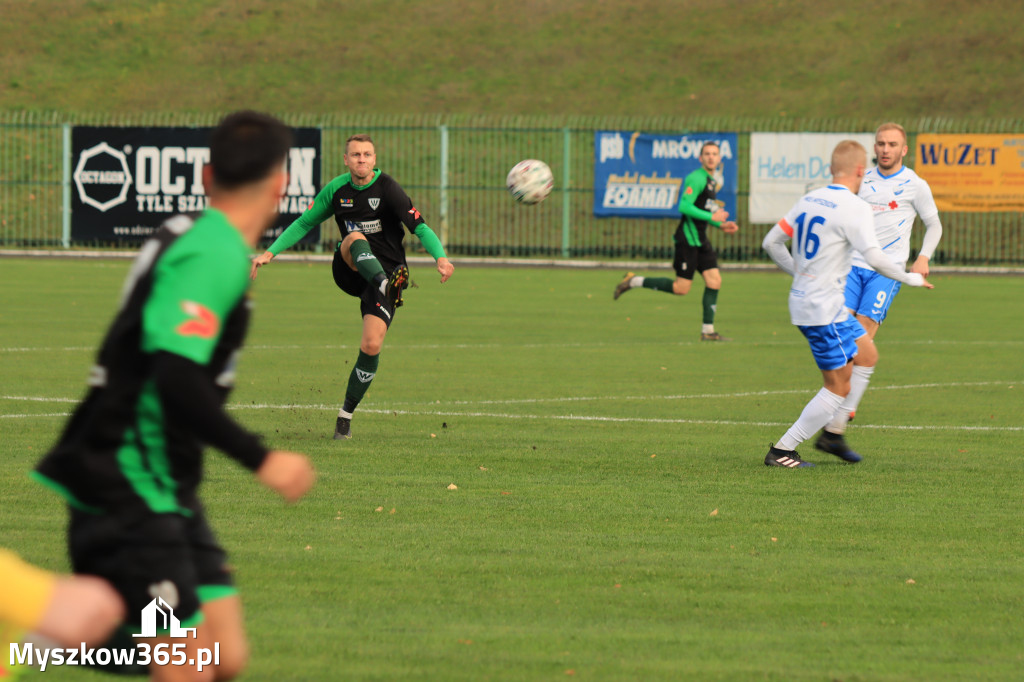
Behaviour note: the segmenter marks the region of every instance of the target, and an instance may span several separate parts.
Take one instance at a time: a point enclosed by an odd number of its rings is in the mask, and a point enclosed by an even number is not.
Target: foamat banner
[[[930,184],[937,208],[941,211],[972,212],[991,212],[1024,211],[1024,135],[978,134],[920,134],[916,142],[916,172]]]
[[[749,220],[753,223],[776,223],[807,191],[827,184],[831,179],[831,152],[840,141],[850,139],[860,142],[866,149],[869,168],[872,164],[874,136],[870,133],[751,133]]]
[[[166,219],[175,214],[202,211],[208,202],[202,179],[202,168],[209,160],[208,140],[213,128],[163,127],[73,127],[72,132],[72,169],[71,238],[79,242],[119,242],[144,240]],[[293,128],[294,144],[287,161],[289,183],[280,204],[280,215],[264,235],[264,239],[273,239],[310,205],[321,182],[321,131],[317,128]],[[313,229],[303,242],[319,242],[319,229]]]
[[[721,152],[721,162],[712,174],[717,184],[717,200],[734,219],[736,215],[737,169],[735,161],[737,153],[737,134],[716,132],[670,135],[657,135],[631,131],[596,131],[595,136],[595,157],[594,214],[599,217],[614,216],[657,218],[677,218],[681,188],[686,175],[700,167],[700,150],[705,142],[717,142]]]

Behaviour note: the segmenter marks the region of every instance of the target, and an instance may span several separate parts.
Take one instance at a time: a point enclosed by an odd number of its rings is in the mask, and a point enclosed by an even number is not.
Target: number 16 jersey
[[[873,246],[877,248],[872,212],[868,204],[844,186],[833,184],[813,191],[802,197],[779,224],[790,238],[795,272],[789,298],[789,305],[792,323],[799,326],[821,326],[848,319],[844,292],[854,250],[861,252]]]

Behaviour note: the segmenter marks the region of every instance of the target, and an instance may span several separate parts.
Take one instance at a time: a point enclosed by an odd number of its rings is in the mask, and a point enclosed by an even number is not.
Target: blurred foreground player
[[[158,596],[171,606],[182,628],[197,627],[197,638],[173,639],[164,633],[149,641],[154,649],[161,644],[185,644],[187,659],[196,659],[197,650],[220,644],[220,665],[199,672],[191,666],[150,666],[153,680],[231,679],[242,670],[248,657],[240,601],[226,565],[226,555],[213,536],[197,494],[201,478],[203,445],[215,446],[254,472],[258,480],[290,501],[298,500],[312,485],[315,473],[303,455],[266,449],[257,436],[240,427],[223,409],[251,313],[247,293],[250,250],[273,218],[286,181],[284,162],[292,140],[289,130],[277,119],[254,112],[238,112],[223,119],[210,138],[210,162],[202,174],[211,206],[196,218],[180,215],[169,219],[143,246],[127,278],[120,308],[107,334],[89,378],[90,389],[57,444],[38,465],[33,477],[62,494],[70,507],[69,548],[74,572],[106,578],[125,599],[127,628],[139,631],[142,609]]]
[[[867,157],[865,149],[858,142],[847,140],[838,144],[831,156],[833,182],[804,196],[764,238],[763,247],[782,270],[793,276],[789,305],[792,323],[798,327],[810,344],[812,353],[823,377],[824,386],[807,405],[798,419],[777,443],[771,446],[764,460],[766,465],[790,468],[814,466],[800,458],[795,448],[831,420],[849,393],[854,356],[859,356],[865,365],[874,366],[878,356],[871,338],[845,307],[844,291],[854,249],[879,273],[912,286],[933,288],[920,273],[909,273],[893,263],[882,251],[876,238],[870,206],[856,196],[864,176]],[[861,456],[846,448],[831,453],[849,462],[860,462]],[[784,245],[792,238],[792,254]]]

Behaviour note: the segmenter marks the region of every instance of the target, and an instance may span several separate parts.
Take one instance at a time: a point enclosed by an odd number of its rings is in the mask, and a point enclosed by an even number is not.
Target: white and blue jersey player
[[[831,157],[833,182],[804,196],[764,238],[763,247],[780,268],[794,277],[788,300],[791,320],[805,336],[823,378],[824,386],[805,407],[799,418],[765,456],[765,465],[792,468],[813,465],[799,458],[795,448],[831,421],[850,391],[854,358],[871,367],[877,362],[877,350],[861,323],[847,310],[844,294],[855,250],[876,272],[911,286],[932,287],[921,274],[907,272],[884,253],[875,235],[871,207],[855,194],[861,185],[867,161],[866,150],[858,142],[847,140],[838,144]],[[849,449],[841,435],[829,441],[826,431],[815,446],[850,462],[860,461],[860,455]],[[791,251],[785,244],[792,239]]]
[[[911,169],[902,164],[908,149],[905,130],[897,123],[885,123],[876,130],[874,150],[878,165],[866,172],[858,194],[872,208],[876,237],[884,253],[902,269],[910,256],[910,238],[916,215],[921,218],[925,228],[921,249],[909,271],[928,277],[929,262],[941,238],[942,228],[937,209],[929,185]],[[873,270],[860,253],[855,253],[845,292],[846,306],[853,313],[873,340],[900,288],[901,283]],[[855,361],[850,392],[841,409],[825,428],[825,440],[835,440],[834,436],[842,437],[869,384],[874,368]]]

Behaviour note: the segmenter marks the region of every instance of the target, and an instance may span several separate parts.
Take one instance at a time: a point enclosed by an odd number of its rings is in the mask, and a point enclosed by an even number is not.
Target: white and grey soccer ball
[[[542,161],[533,159],[527,159],[518,163],[512,168],[507,177],[507,188],[517,202],[528,205],[537,204],[549,196],[553,187],[553,174],[548,165]]]

